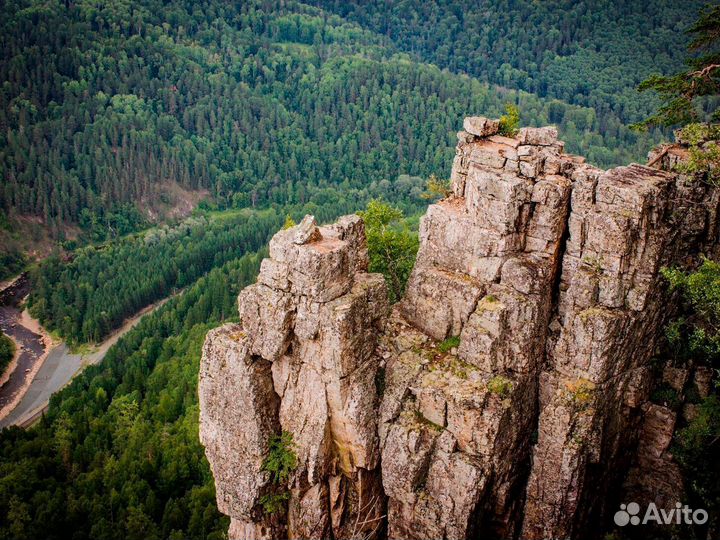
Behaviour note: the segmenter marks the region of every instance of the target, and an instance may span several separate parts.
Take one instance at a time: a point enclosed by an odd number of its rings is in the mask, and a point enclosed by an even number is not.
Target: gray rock
[[[517,137],[521,144],[547,146],[555,144],[557,141],[558,133],[556,128],[552,126],[546,126],[548,127],[536,128],[526,127],[519,130]]]
[[[610,523],[605,495],[611,487],[623,485],[623,501],[653,495],[666,502],[682,496],[682,474],[669,450],[678,414],[648,401],[652,389],[664,380],[682,396],[691,385],[707,396],[712,374],[706,369],[651,368],[650,362],[676,299],[669,295],[658,269],[690,261],[696,252],[718,253],[720,191],[668,170],[687,156],[680,144],[653,152],[654,168],[634,165],[601,171],[564,152],[555,128],[523,128],[514,139],[497,135],[497,121],[476,117],[466,119],[451,170],[452,196],[429,207],[420,224],[420,249],[403,299],[390,310],[383,277],[369,272],[363,220],[349,215],[320,228],[311,216],[274,236],[256,283],[239,293],[240,323],[208,332],[199,376],[200,435],[216,481],[218,508],[231,517],[229,538],[376,538],[384,530],[389,538],[458,540],[472,537],[525,538],[582,538],[591,523]],[[293,433],[298,465],[285,486],[271,486],[262,466],[270,436],[283,430]],[[289,492],[288,513],[266,516],[258,501],[273,488]],[[681,409],[685,422],[698,411],[686,402]]]
[[[322,238],[314,216],[306,215],[300,223],[293,228],[293,241],[295,244],[302,245],[319,240]]]
[[[466,132],[477,137],[484,138],[496,134],[499,129],[499,123],[497,120],[493,120],[480,116],[475,117],[466,117],[464,120],[463,127]]]

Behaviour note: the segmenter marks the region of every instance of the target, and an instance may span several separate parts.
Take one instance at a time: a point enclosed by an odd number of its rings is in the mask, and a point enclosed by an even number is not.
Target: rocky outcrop
[[[684,154],[681,146],[662,148],[650,156],[652,167],[635,165],[602,171],[567,153],[554,128],[523,128],[513,137],[498,135],[499,122],[476,116],[465,120],[452,170],[452,196],[430,206],[420,225],[420,250],[404,297],[390,310],[382,276],[369,273],[362,219],[348,215],[331,226],[319,227],[311,216],[274,236],[256,284],[240,292],[240,322],[208,333],[200,373],[201,437],[215,476],[219,509],[232,517],[230,538],[347,538],[458,539],[478,537],[539,539],[592,537],[609,528],[607,517],[623,492],[648,497],[647,471],[664,464],[666,473],[657,484],[668,499],[675,495],[679,472],[668,449],[677,412],[648,401],[658,373],[651,364],[662,329],[675,304],[658,274],[662,266],[685,262],[701,250],[711,252],[718,247],[718,193],[669,170]],[[282,431],[292,435],[295,468],[280,486],[265,469],[271,440]],[[664,377],[681,388],[691,383],[703,388],[703,371],[682,376],[666,368]],[[280,511],[269,512],[267,500],[283,501]]]
[[[375,380],[380,360],[375,353],[376,339],[388,308],[386,288],[382,275],[368,273],[363,223],[358,216],[346,216],[330,227],[319,227],[309,215],[298,225],[275,235],[270,244],[270,258],[263,261],[257,283],[243,290],[239,298],[240,324],[223,326],[209,333],[204,347],[199,386],[201,409],[201,438],[215,475],[219,509],[232,518],[230,538],[315,538],[374,537],[382,528],[383,497],[378,468],[380,458],[376,420],[377,400]],[[292,435],[296,465],[286,484],[274,485],[263,465],[271,438],[283,431]],[[262,503],[272,494],[280,501],[288,499],[287,510],[269,513]]]
[[[530,438],[535,426],[538,375],[544,356],[544,347],[571,190],[571,179],[561,169],[562,147],[553,128],[523,130],[516,139],[498,136],[473,139],[461,133],[452,179],[453,197],[429,207],[420,227],[421,245],[405,298],[399,304],[396,316],[423,332],[419,340],[409,344],[401,324],[387,330],[385,340],[388,353],[386,394],[381,412],[383,457],[383,481],[387,494],[390,538],[468,538],[480,530],[511,538],[519,527],[519,508],[530,459]],[[436,342],[458,336],[458,348],[445,352],[438,350]],[[423,440],[421,450],[413,447]],[[410,455],[416,460],[397,458]]]

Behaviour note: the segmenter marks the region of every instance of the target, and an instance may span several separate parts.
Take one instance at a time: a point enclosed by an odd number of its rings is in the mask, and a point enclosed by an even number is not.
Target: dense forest
[[[539,2],[528,0],[473,3],[460,0],[443,0],[435,2],[389,2],[385,0],[309,0],[313,4],[383,36],[388,43],[423,60],[457,72],[467,73],[482,81],[592,108],[600,121],[595,129],[602,133],[616,123],[634,123],[649,115],[658,106],[653,96],[641,95],[636,91],[637,85],[650,74],[674,72],[682,63],[689,37],[684,33],[696,19],[698,11],[708,2],[704,0],[673,1],[613,0],[554,0]]]
[[[258,217],[244,211],[243,226],[237,227],[245,237],[245,244],[233,237],[249,252],[217,268],[146,317],[110,350],[101,365],[89,367],[66,388],[52,397],[48,414],[32,431],[12,427],[0,434],[0,539],[68,538],[66,531],[73,531],[72,539],[224,539],[229,521],[216,510],[213,480],[198,437],[197,377],[201,347],[207,330],[220,323],[237,317],[237,296],[241,288],[253,281],[268,250],[249,251],[263,233],[262,227],[254,237],[250,224],[268,226],[277,222],[279,216],[269,211]],[[418,247],[417,234],[409,231],[418,220],[406,221],[399,209],[373,200],[364,215],[368,221],[372,270],[383,272],[390,283],[398,286],[397,295],[405,286]],[[82,272],[84,265],[76,259],[65,271],[57,290],[71,289],[72,280],[86,280],[103,274]],[[183,245],[212,246],[202,242],[199,231],[186,227],[183,231],[171,230],[166,234],[183,238]],[[100,292],[91,301],[107,306],[128,300],[121,295],[103,299]],[[110,258],[89,257],[86,262],[112,267]],[[135,272],[144,269],[135,261],[129,279],[141,279]],[[112,249],[142,249],[131,242]],[[94,311],[85,306],[86,324]],[[114,283],[123,278],[107,276]],[[79,309],[70,298],[67,305]]]
[[[123,320],[153,302],[166,297],[173,291],[190,285],[206,272],[246,253],[256,251],[265,245],[271,236],[280,226],[284,217],[270,210],[262,212],[243,211],[212,219],[201,216],[188,218],[178,226],[155,229],[98,247],[89,247],[75,251],[71,260],[67,261],[55,256],[46,259],[32,274],[33,288],[29,299],[31,312],[50,330],[56,330],[72,343],[98,341],[122,324]]]
[[[228,522],[216,510],[212,477],[198,438],[197,377],[201,347],[207,330],[222,321],[237,316],[236,298],[240,288],[253,281],[265,251],[244,256],[216,269],[144,319],[110,350],[101,365],[90,367],[52,398],[48,415],[30,432],[15,427],[0,433],[0,539],[60,539],[127,540],[223,538]]]
[[[626,104],[611,102],[604,93],[582,107],[482,83],[470,65],[463,68],[471,77],[415,61],[400,51],[408,44],[390,42],[381,35],[302,3],[157,1],[101,3],[13,0],[0,6],[0,78],[5,82],[0,89],[0,208],[11,216],[38,215],[58,239],[65,237],[68,223],[93,229],[99,222],[117,233],[143,225],[145,217],[128,208],[127,203],[145,210],[165,200],[175,185],[188,190],[208,190],[220,207],[314,202],[325,205],[330,187],[364,189],[373,181],[389,192],[400,174],[416,175],[443,174],[448,170],[459,118],[471,113],[498,115],[506,102],[519,103],[524,124],[557,123],[570,151],[582,152],[589,160],[604,166],[640,159],[659,135],[638,135],[624,126]],[[564,28],[564,10],[553,8],[556,17],[545,17],[545,3],[533,3],[523,9],[538,11],[528,20],[523,12],[502,28],[518,29],[494,40],[485,35],[471,48],[486,62],[498,62],[497,47],[512,57],[508,43],[530,33],[525,29],[540,17],[547,32],[531,32],[542,40],[529,47],[534,52]],[[618,43],[617,31],[613,42],[593,33],[594,44],[611,50],[614,69],[631,73],[621,81],[627,91],[646,70],[619,67],[619,59],[636,40]],[[648,20],[655,51],[674,50],[677,32],[653,18]],[[516,63],[538,79],[548,66],[526,62],[516,46]],[[663,52],[653,65],[660,69],[672,68],[674,57]],[[462,67],[428,55],[429,60],[458,69]],[[465,34],[447,31],[443,39],[462,39]],[[462,59],[464,45],[450,47]]]
[[[386,274],[395,298],[401,294],[417,248],[416,219],[405,221],[401,215],[415,216],[424,205],[425,177],[447,175],[461,118],[472,113],[498,116],[509,102],[519,106],[522,124],[557,124],[567,147],[603,167],[640,159],[664,132],[637,133],[626,127],[655,107],[652,98],[637,96],[635,85],[652,71],[671,72],[681,64],[685,39],[681,32],[696,15],[695,4],[618,2],[503,2],[486,5],[449,1],[424,3],[356,2],[202,2],[153,0],[106,2],[11,0],[0,5],[0,211],[0,235],[18,231],[28,216],[41,221],[66,248],[33,269],[32,311],[71,342],[98,341],[143,306],[184,289],[122,338],[99,366],[91,366],[52,399],[46,418],[29,431],[14,428],[0,432],[0,539],[68,538],[83,539],[225,538],[228,521],[216,510],[213,482],[198,439],[197,376],[200,349],[207,329],[235,316],[238,289],[254,280],[267,239],[287,218],[312,213],[322,222],[364,208],[372,199],[390,200],[396,209],[374,202],[366,210],[373,268]],[[210,195],[193,216],[177,224],[156,226],[156,207],[170,204],[176,190]],[[707,429],[684,433],[686,466],[704,470],[714,457]],[[25,257],[0,245],[0,278],[23,268]],[[707,422],[717,422],[717,401],[707,404]],[[709,474],[702,487],[715,496]],[[690,290],[677,274],[676,286]]]
[[[99,341],[121,325],[123,321],[143,308],[190,284],[210,270],[264,246],[287,217],[273,208],[262,210],[243,209],[226,211],[199,212],[174,227],[162,226],[97,245],[76,249],[71,256],[51,255],[31,271],[33,287],[29,299],[30,312],[48,328],[74,344]],[[403,175],[396,181],[394,193],[385,192],[384,196],[405,201],[394,212],[395,228],[390,229],[382,236],[400,234],[407,239],[411,262],[417,248],[417,234],[410,232],[407,223],[401,220],[403,213],[417,214],[427,201],[423,197],[422,178]],[[350,213],[371,194],[380,195],[376,183],[361,193],[351,191],[345,194],[353,199],[323,206],[312,203],[284,206],[287,212],[299,218],[310,213],[322,222],[330,221],[340,215]],[[406,268],[402,274],[405,281],[410,271]],[[382,265],[377,271],[384,271],[388,265]],[[392,244],[386,237],[385,245]]]
[[[15,352],[15,346],[12,340],[1,331],[0,332],[0,375],[1,377],[7,367],[13,359]]]

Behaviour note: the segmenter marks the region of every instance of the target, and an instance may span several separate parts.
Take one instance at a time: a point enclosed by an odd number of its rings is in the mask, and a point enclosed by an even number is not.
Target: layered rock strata
[[[243,290],[239,298],[240,322],[208,333],[200,373],[201,437],[215,476],[219,509],[232,517],[230,538],[394,538],[401,539],[527,538],[584,538],[602,534],[623,492],[647,497],[652,492],[668,500],[683,490],[669,449],[676,413],[648,400],[657,376],[651,365],[660,334],[675,302],[659,275],[659,269],[718,249],[718,192],[669,170],[684,156],[682,146],[663,147],[649,157],[654,167],[635,165],[602,171],[565,152],[554,128],[523,128],[513,137],[498,136],[499,122],[476,116],[465,120],[452,170],[452,195],[429,207],[420,224],[420,250],[403,299],[390,310],[382,276],[369,273],[362,220],[348,215],[329,227],[319,227],[309,215],[300,225],[275,234],[256,284]],[[287,482],[279,486],[263,468],[274,434],[292,433],[297,464]],[[703,381],[703,372],[680,374],[666,370],[668,380]],[[662,465],[666,471],[656,486],[647,485],[647,472]],[[287,501],[280,512],[270,513],[265,503],[272,496]]]

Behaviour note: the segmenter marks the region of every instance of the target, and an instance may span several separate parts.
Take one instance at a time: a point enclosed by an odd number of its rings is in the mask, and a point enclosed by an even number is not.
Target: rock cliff
[[[363,223],[358,216],[345,216],[332,225],[319,227],[311,217],[275,235],[257,281],[239,294],[240,322],[215,329],[207,335],[200,371],[200,435],[215,477],[219,509],[231,517],[230,538],[394,538],[401,539],[529,538],[588,538],[610,528],[608,520],[625,494],[673,498],[682,493],[682,477],[668,449],[677,413],[648,400],[659,375],[653,363],[659,337],[675,303],[659,275],[661,266],[681,264],[718,247],[718,193],[669,170],[684,154],[680,145],[665,146],[651,155],[651,166],[632,165],[603,172],[564,152],[555,128],[524,128],[514,137],[499,136],[497,121],[477,117],[465,119],[452,169],[452,196],[430,206],[420,225],[420,250],[403,299],[390,308],[382,275],[369,273]],[[274,435],[292,434],[293,471],[279,482],[266,467]],[[681,389],[707,374],[667,367],[660,376]],[[664,470],[650,486],[647,471]]]

